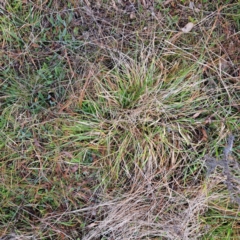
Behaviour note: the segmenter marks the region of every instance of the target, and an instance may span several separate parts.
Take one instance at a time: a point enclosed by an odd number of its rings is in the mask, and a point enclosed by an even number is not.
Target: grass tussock
[[[0,239],[110,239],[238,239],[239,233],[239,85],[240,63],[239,55],[240,4],[235,1],[216,2],[190,1],[53,1],[44,2],[18,1],[2,1],[0,12],[1,31],[0,124]],[[189,21],[195,25],[187,34],[181,30]]]

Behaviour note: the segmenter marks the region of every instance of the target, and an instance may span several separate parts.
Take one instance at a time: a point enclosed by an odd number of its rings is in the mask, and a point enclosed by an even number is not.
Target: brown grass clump
[[[193,192],[198,196],[192,196],[187,198],[183,195],[162,183],[155,183],[155,184],[147,182],[144,185],[142,180],[141,185],[132,191],[120,197],[108,202],[108,204],[103,211],[104,219],[89,225],[89,231],[83,239],[98,239],[104,237],[110,239],[143,239],[148,238],[163,237],[163,239],[195,239],[204,233],[204,228],[198,220],[200,214],[206,210],[206,196],[198,192]]]

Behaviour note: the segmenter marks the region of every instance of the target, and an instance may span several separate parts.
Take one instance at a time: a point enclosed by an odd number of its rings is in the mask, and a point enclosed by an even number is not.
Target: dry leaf
[[[35,48],[39,48],[41,46],[35,43],[31,43],[33,44],[31,46]]]
[[[189,8],[193,10],[194,10],[195,7],[194,2],[190,1],[189,4]]]
[[[205,142],[206,142],[208,138],[207,131],[206,132],[205,128],[201,128],[202,135],[202,139],[201,140]]]
[[[195,25],[191,22],[187,23],[184,27],[184,28],[180,29],[183,31],[181,32],[187,33],[191,31],[194,26]]]
[[[164,6],[167,5],[173,1],[174,0],[168,0],[163,3]]]
[[[131,12],[130,17],[131,20],[136,18],[136,16],[134,12]]]
[[[231,66],[229,62],[222,57],[220,58],[219,59],[219,69],[222,71],[227,71],[230,67]]]
[[[92,228],[98,225],[96,224],[98,223],[92,223],[88,225],[87,228]]]
[[[72,166],[71,167],[70,169],[71,173],[74,173],[79,170],[79,166],[80,165],[76,164]]]
[[[192,117],[194,119],[198,117],[203,111],[198,111],[200,112],[196,112]]]
[[[205,120],[205,124],[211,124],[212,123],[212,119],[216,114],[216,112],[206,118]]]

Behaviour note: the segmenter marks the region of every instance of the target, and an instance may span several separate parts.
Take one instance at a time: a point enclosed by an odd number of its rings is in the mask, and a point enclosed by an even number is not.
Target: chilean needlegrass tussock
[[[192,144],[194,137],[198,128],[203,124],[203,120],[195,121],[194,116],[197,109],[201,110],[206,103],[207,95],[201,90],[204,83],[202,80],[197,81],[192,75],[195,65],[183,71],[179,71],[172,79],[167,79],[165,75],[157,69],[157,60],[155,59],[149,63],[146,60],[142,62],[137,62],[131,58],[125,61],[121,59],[120,64],[116,64],[115,69],[103,71],[95,75],[89,90],[91,91],[83,102],[81,111],[85,112],[91,110],[89,117],[86,117],[85,123],[77,120],[75,125],[66,127],[67,131],[64,138],[71,138],[70,143],[74,142],[77,145],[89,145],[84,140],[85,134],[88,138],[92,138],[89,151],[93,148],[94,150],[101,149],[98,154],[99,156],[104,155],[101,164],[108,166],[116,174],[112,180],[117,180],[120,172],[125,172],[126,176],[130,177],[136,165],[145,170],[153,173],[158,171],[159,168],[173,166],[176,162],[175,157],[179,157],[184,155],[184,150],[187,145],[189,150],[194,149],[202,144],[200,142]],[[103,146],[105,146],[105,150],[103,153]],[[97,102],[102,103],[97,105]]]

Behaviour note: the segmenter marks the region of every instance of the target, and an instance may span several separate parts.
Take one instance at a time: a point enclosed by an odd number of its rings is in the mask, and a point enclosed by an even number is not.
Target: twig
[[[227,145],[224,149],[223,152],[223,156],[222,160],[217,161],[215,158],[211,158],[207,157],[206,161],[207,173],[207,177],[214,171],[217,166],[218,168],[218,166],[223,168],[223,173],[226,177],[225,183],[232,199],[232,200],[240,205],[240,197],[236,196],[233,196],[237,193],[236,192],[234,189],[233,180],[237,181],[239,184],[239,180],[232,176],[232,175],[229,168],[229,164],[231,161],[229,160],[229,156],[232,150],[233,146],[234,136],[232,135],[231,134],[228,138]]]

